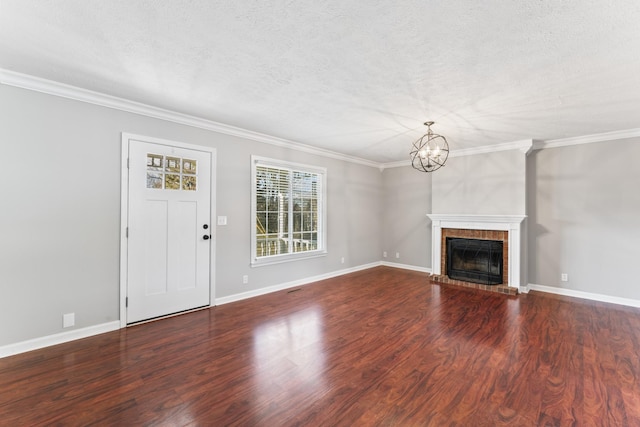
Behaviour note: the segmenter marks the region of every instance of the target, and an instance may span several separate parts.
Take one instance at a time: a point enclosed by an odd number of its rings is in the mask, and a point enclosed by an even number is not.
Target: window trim
[[[277,264],[287,262],[303,259],[307,259],[326,256],[327,252],[327,207],[326,196],[327,168],[321,167],[252,155],[251,158],[251,226],[250,230],[251,240],[251,244],[250,263],[252,267]],[[257,166],[261,166],[288,169],[303,172],[318,174],[320,175],[321,191],[319,191],[318,210],[318,249],[311,251],[257,257],[256,217],[257,215],[257,197],[256,190]]]

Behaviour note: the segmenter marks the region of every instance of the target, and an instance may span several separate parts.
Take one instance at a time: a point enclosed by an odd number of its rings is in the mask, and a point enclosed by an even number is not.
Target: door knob
[[[208,224],[204,224],[203,226],[203,230],[204,228],[205,230],[209,228]]]
[[[210,235],[204,235],[203,238],[204,240],[208,240],[210,239]]]

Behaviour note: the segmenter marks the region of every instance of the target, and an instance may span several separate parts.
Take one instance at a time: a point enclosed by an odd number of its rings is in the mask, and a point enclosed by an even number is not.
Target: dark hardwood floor
[[[0,360],[0,425],[19,426],[46,425],[94,425],[390,426],[640,426],[640,309],[535,293],[514,297],[429,283],[427,274],[380,267],[301,287],[133,327]]]

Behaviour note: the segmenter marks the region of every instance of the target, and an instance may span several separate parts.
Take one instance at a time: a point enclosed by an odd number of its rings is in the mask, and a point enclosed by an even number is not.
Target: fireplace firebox
[[[487,285],[497,285],[503,283],[503,242],[500,241],[446,237],[446,273],[449,278]]]

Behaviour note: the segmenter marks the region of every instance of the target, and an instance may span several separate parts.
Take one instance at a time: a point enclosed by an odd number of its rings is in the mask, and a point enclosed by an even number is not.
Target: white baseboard
[[[528,284],[529,290],[544,292],[566,296],[587,299],[601,302],[610,303],[634,307],[640,307],[640,300],[631,299],[625,298],[592,293],[574,290],[534,284]]]
[[[376,267],[381,265],[380,261],[372,263],[324,274],[284,283],[268,287],[245,292],[215,299],[215,305],[220,305],[242,300],[262,295],[287,289],[294,287],[306,285],[315,282],[343,275],[371,268]]]
[[[120,329],[120,320],[68,331],[11,344],[0,347],[0,358],[18,354],[46,347],[63,343],[104,333],[114,331]]]
[[[120,320],[84,328],[67,331],[60,333],[2,346],[0,346],[0,358],[6,357],[46,347],[117,330],[121,328]],[[375,267],[380,266],[380,262],[372,263],[306,278],[256,290],[215,299],[215,305],[220,305],[290,288],[304,285],[326,279]]]
[[[389,267],[397,268],[415,271],[428,273],[431,274],[433,269],[429,268],[416,266],[404,264],[390,262],[382,261],[381,265]]]

